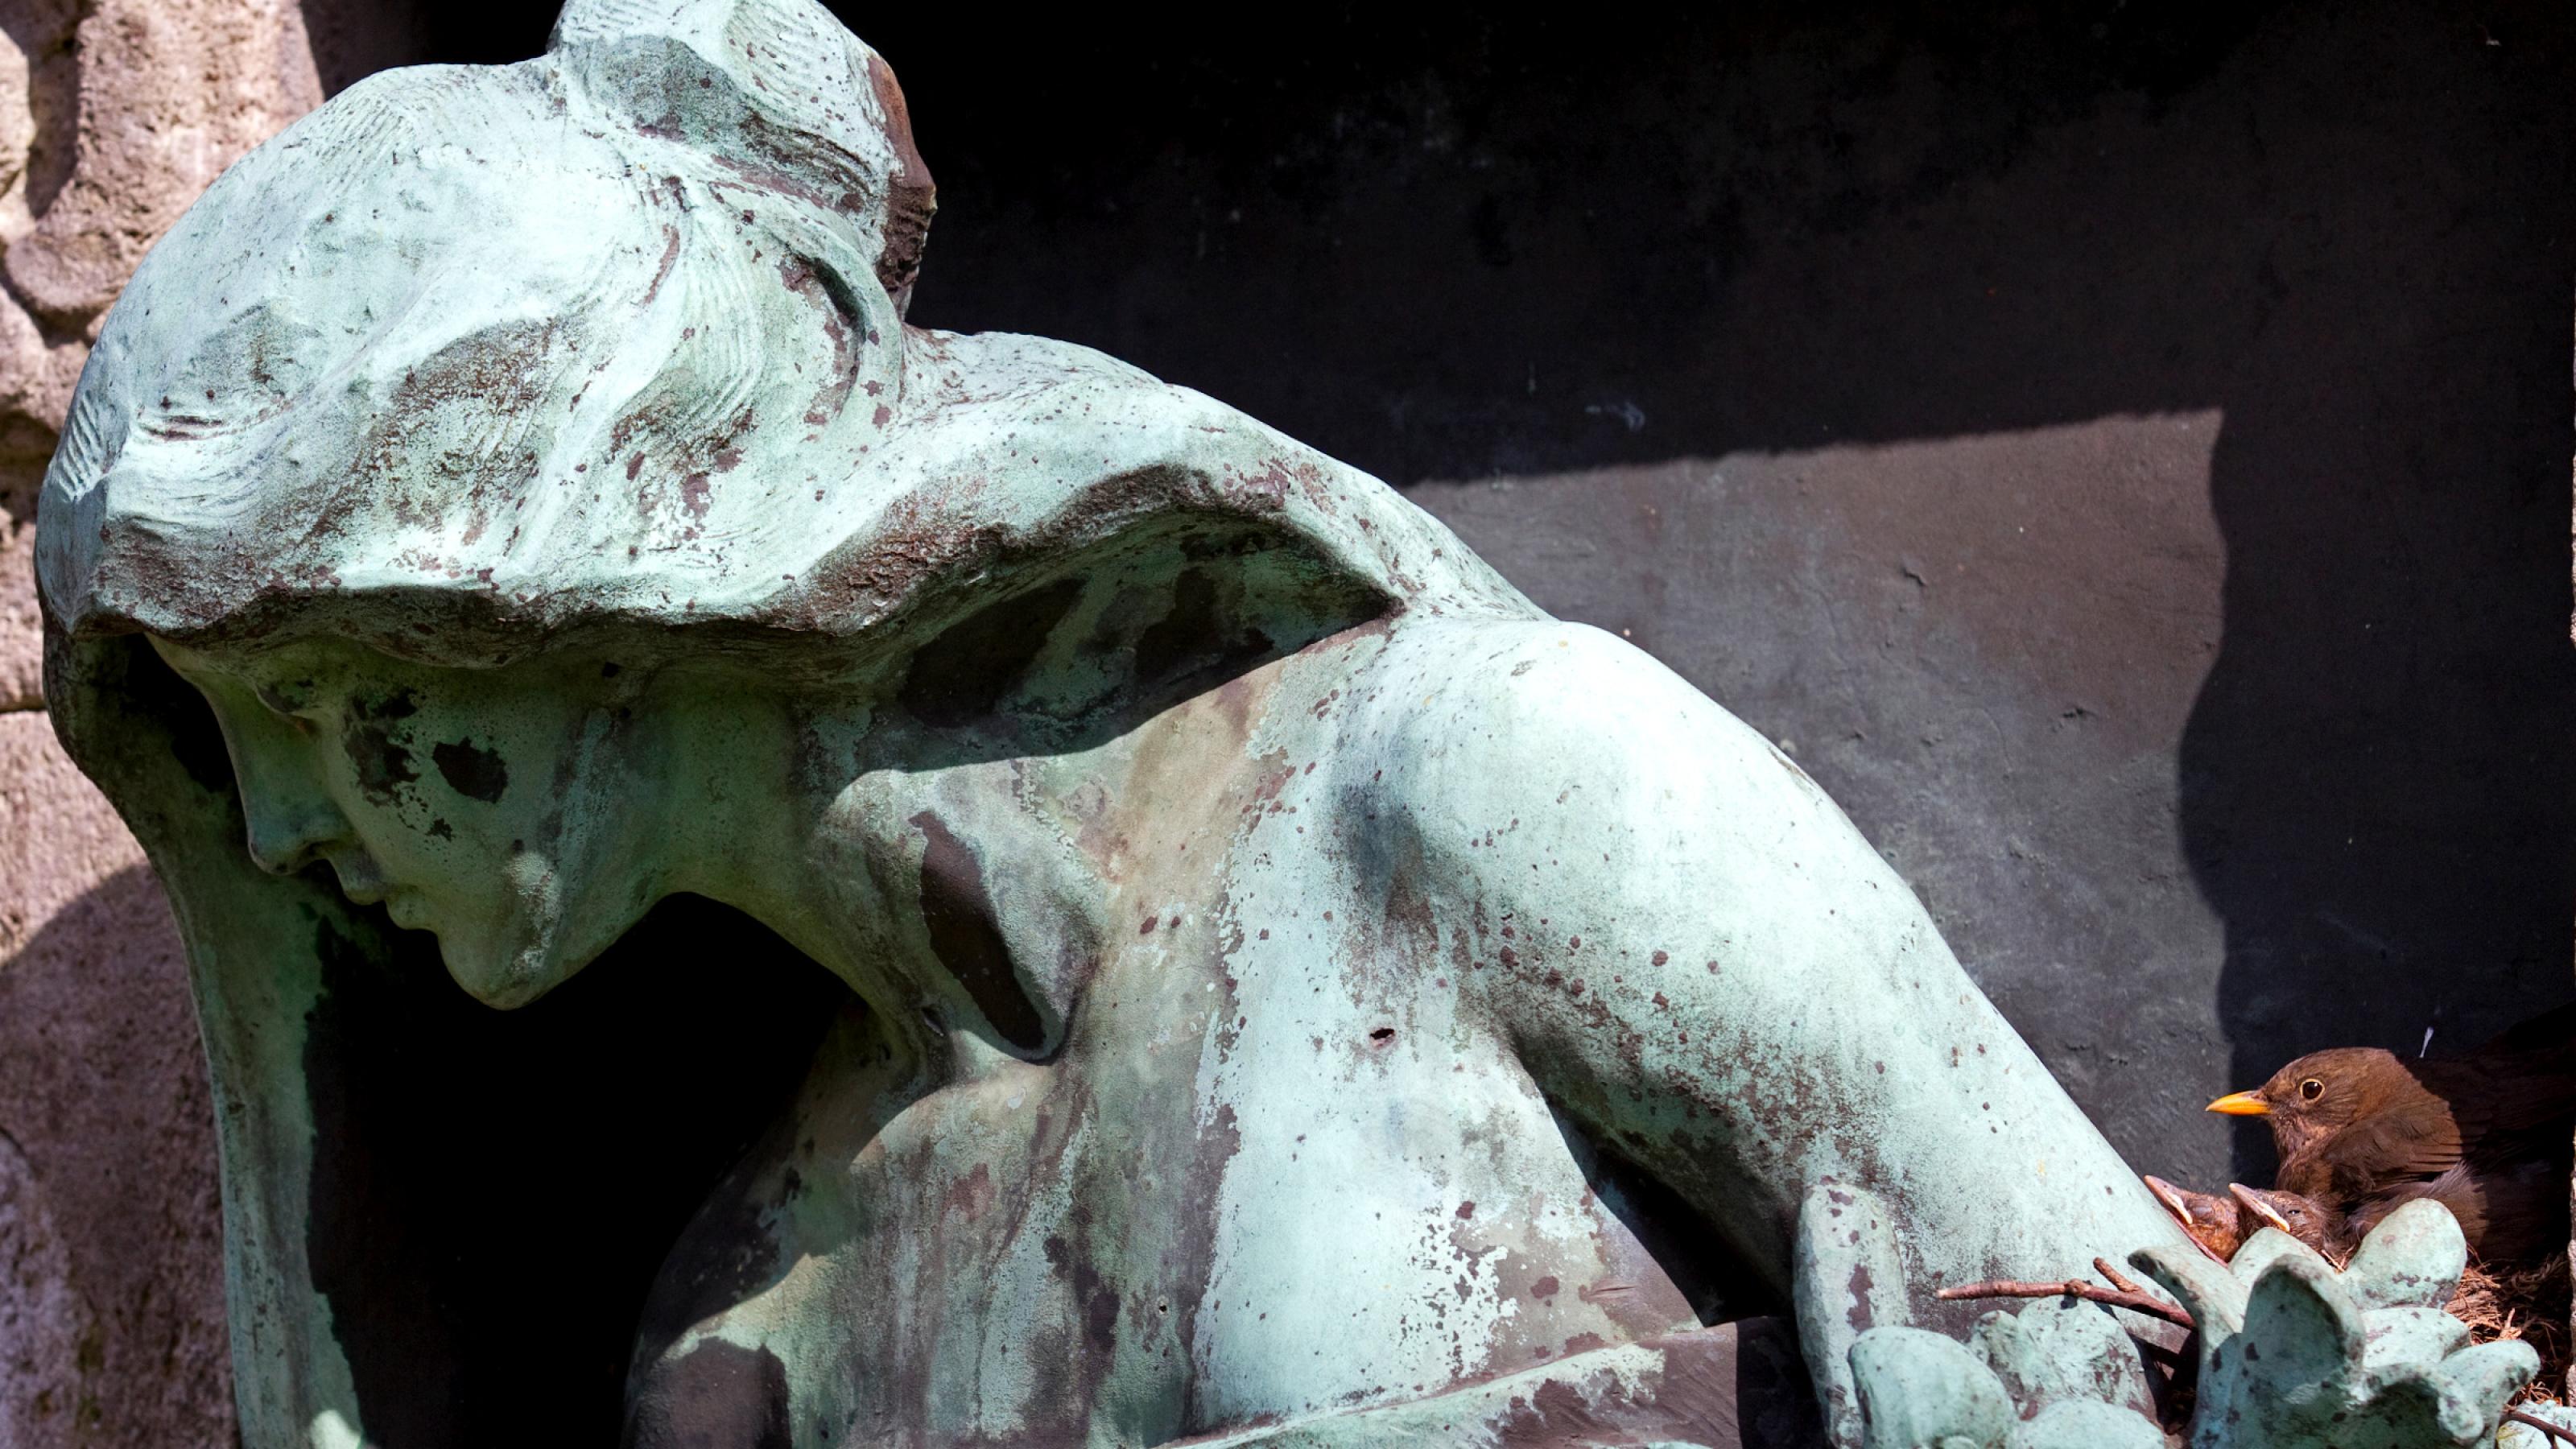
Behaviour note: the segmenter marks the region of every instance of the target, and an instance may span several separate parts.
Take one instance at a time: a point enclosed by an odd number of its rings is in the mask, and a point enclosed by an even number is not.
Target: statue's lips
[[[363,851],[335,851],[328,854],[326,858],[339,882],[343,896],[358,905],[373,905],[385,902],[398,889]]]
[[[397,927],[407,930],[423,928],[428,920],[425,903],[417,891],[385,879],[381,874],[360,874],[343,871],[340,876],[342,895],[354,904],[365,906],[383,904],[390,919]]]
[[[417,890],[389,879],[364,850],[348,849],[329,852],[327,858],[339,882],[342,895],[353,904],[364,906],[383,905],[394,925],[405,930],[422,929],[429,924],[428,904]]]

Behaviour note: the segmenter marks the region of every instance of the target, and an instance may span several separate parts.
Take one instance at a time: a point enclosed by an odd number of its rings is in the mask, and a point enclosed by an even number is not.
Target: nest
[[[2448,1306],[2448,1312],[2468,1325],[2472,1342],[2519,1340],[2530,1344],[2540,1356],[2540,1371],[2515,1402],[2562,1403],[2568,1393],[2571,1363],[2570,1274],[2568,1257],[2562,1252],[2539,1264],[2469,1263]]]

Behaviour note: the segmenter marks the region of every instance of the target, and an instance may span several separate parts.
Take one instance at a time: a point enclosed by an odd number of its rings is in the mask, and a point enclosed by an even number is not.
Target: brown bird
[[[2283,1162],[2273,1190],[2307,1198],[2352,1220],[2375,1208],[2380,1216],[2408,1197],[2434,1192],[2461,1217],[2473,1249],[2488,1257],[2514,1257],[2525,1245],[2565,1240],[2570,1132],[2576,1129],[2576,1006],[2535,1016],[2462,1057],[2411,1061],[2379,1049],[2339,1047],[2293,1060],[2260,1088],[2220,1097],[2209,1111],[2266,1117]]]
[[[2197,1192],[2147,1174],[2142,1179],[2151,1192],[2180,1223],[2187,1235],[2208,1254],[2223,1263],[2231,1258],[2252,1230],[2245,1222],[2245,1205],[2235,1196]]]

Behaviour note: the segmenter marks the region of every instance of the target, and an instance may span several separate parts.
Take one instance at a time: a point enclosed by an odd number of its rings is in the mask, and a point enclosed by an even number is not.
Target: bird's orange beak
[[[2230,1115],[2268,1115],[2270,1108],[2264,1099],[2252,1092],[2236,1092],[2221,1097],[2208,1104],[2206,1111]]]

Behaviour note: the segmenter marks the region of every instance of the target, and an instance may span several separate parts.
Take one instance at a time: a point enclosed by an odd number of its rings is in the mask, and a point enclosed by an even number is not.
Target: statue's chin
[[[486,932],[443,929],[437,922],[424,922],[439,940],[442,959],[450,976],[471,998],[496,1009],[511,1010],[534,1002],[579,967],[564,965],[547,936],[513,942],[497,942]]]
[[[504,1011],[532,1003],[590,963],[634,922],[568,910],[558,874],[542,858],[525,852],[510,862],[507,892],[498,896],[469,896],[470,908],[459,908],[457,895],[440,896],[438,910],[429,910],[424,895],[411,896],[411,920],[396,914],[397,924],[427,929],[436,935],[450,977],[475,1000]]]

